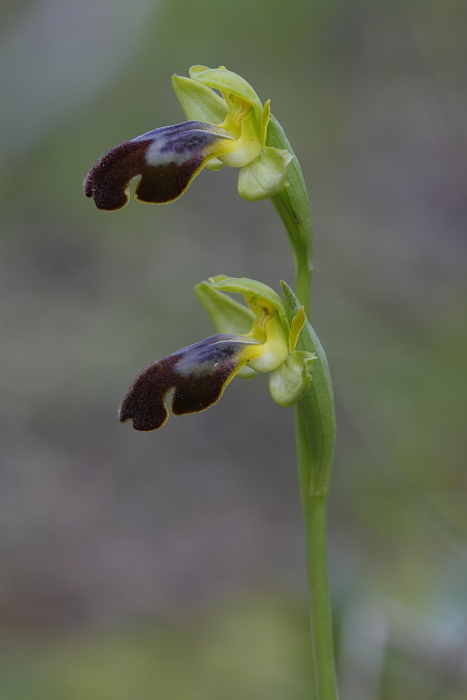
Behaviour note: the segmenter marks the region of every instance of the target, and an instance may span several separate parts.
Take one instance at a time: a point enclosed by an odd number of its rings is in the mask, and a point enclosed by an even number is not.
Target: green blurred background
[[[277,289],[279,279],[293,280],[286,236],[270,202],[246,203],[236,195],[236,170],[203,171],[180,201],[160,207],[135,203],[114,214],[99,212],[80,190],[87,170],[109,148],[150,129],[184,120],[170,84],[171,73],[186,75],[190,64],[225,65],[251,82],[263,100],[269,98],[301,161],[310,195],[316,238],[313,322],[327,350],[335,383],[339,434],[329,518],[329,553],[342,700],[459,700],[467,698],[467,454],[466,292],[467,8],[463,0],[287,0],[237,0],[236,4],[203,0],[4,0],[0,10],[1,299],[0,586],[0,700],[7,700],[302,699],[311,697],[304,551],[294,459],[292,412],[272,404],[265,377],[232,382],[219,405],[203,414],[170,420],[159,433],[139,434],[116,420],[118,403],[136,374],[149,362],[213,333],[191,290],[197,281],[219,273],[258,278]]]

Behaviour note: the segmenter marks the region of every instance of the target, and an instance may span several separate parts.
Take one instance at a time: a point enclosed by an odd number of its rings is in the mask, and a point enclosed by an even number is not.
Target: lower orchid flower
[[[173,76],[173,87],[189,121],[175,125],[155,129],[115,147],[101,157],[88,173],[84,183],[85,196],[92,198],[99,209],[114,210],[123,207],[128,201],[128,187],[131,179],[140,174],[141,178],[135,189],[135,197],[140,201],[159,204],[170,202],[178,198],[204,166],[216,170],[226,165],[240,168],[238,184],[239,194],[246,200],[254,201],[274,196],[287,185],[286,168],[293,156],[287,150],[265,146],[270,115],[269,101],[263,106],[250,84],[238,75],[224,68],[210,69],[204,66],[195,66],[190,69],[190,78]]]
[[[310,352],[294,350],[306,318],[304,311],[300,309],[289,325],[283,303],[275,291],[262,283],[244,278],[231,278],[220,276],[197,285],[196,291],[198,298],[211,317],[218,333],[204,340],[189,346],[151,364],[138,376],[123,399],[119,412],[120,422],[132,420],[134,429],[148,431],[162,427],[168,418],[165,400],[170,391],[174,390],[171,407],[174,416],[203,411],[217,402],[230,381],[240,372],[249,377],[258,372],[270,372],[269,386],[272,397],[279,405],[287,407],[296,404],[308,390],[311,379],[311,364],[315,356]],[[235,301],[225,293],[243,294],[247,307]]]

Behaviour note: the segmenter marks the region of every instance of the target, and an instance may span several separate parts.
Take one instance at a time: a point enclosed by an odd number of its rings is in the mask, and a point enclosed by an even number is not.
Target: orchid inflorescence
[[[190,68],[190,78],[173,76],[173,86],[189,121],[172,126],[161,127],[119,145],[101,157],[87,175],[84,184],[85,195],[93,198],[98,209],[111,210],[120,208],[128,202],[128,185],[135,176],[141,176],[134,193],[139,202],[166,203],[179,197],[204,166],[216,170],[226,165],[239,168],[238,191],[245,200],[257,200],[273,196],[287,186],[286,168],[294,156],[287,150],[266,146],[266,140],[270,114],[270,101],[263,106],[254,90],[243,78],[224,68],[210,69],[201,65]],[[174,390],[171,407],[175,416],[204,410],[218,401],[227,385],[235,375],[253,376],[258,372],[271,372],[269,384],[272,397],[281,406],[292,406],[305,395],[311,380],[312,352],[295,348],[306,318],[302,307],[289,323],[284,305],[277,293],[263,283],[243,278],[230,278],[224,275],[199,284],[195,292],[213,321],[217,334],[180,350],[149,365],[135,380],[120,406],[119,417],[122,422],[132,420],[134,429],[148,431],[163,426],[168,416],[165,400],[170,391]],[[227,293],[242,294],[247,305],[234,301]]]
[[[127,205],[130,180],[139,175],[134,194],[138,201],[161,204],[177,200],[204,166],[215,171],[226,165],[239,168],[238,191],[242,198],[252,201],[270,198],[285,226],[292,249],[295,266],[295,291],[282,281],[283,301],[271,287],[251,279],[221,275],[196,285],[196,295],[214,323],[216,334],[153,362],[137,376],[120,405],[119,421],[132,421],[134,429],[147,432],[162,427],[169,417],[165,402],[172,391],[171,409],[174,416],[202,411],[216,403],[235,375],[250,377],[268,371],[271,397],[282,407],[298,406],[295,418],[298,474],[305,526],[309,579],[313,658],[317,695],[322,700],[337,700],[332,625],[326,561],[326,513],[336,429],[332,384],[325,352],[304,312],[309,309],[313,263],[313,240],[308,198],[301,168],[279,123],[271,114],[269,101],[263,105],[253,88],[238,75],[222,67],[214,69],[196,65],[190,69],[190,77],[173,76],[173,86],[188,120],[175,126],[160,127],[116,146],[98,160],[85,179],[84,190],[100,210],[115,210]],[[239,303],[231,295],[242,295],[244,303]]]

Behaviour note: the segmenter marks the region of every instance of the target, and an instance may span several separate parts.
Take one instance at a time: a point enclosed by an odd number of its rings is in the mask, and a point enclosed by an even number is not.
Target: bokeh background
[[[104,151],[151,128],[184,120],[169,81],[174,71],[185,76],[191,64],[225,65],[250,81],[283,125],[301,161],[310,195],[316,238],[313,322],[328,353],[335,384],[339,433],[329,520],[329,555],[341,692],[343,700],[460,700],[467,697],[467,361],[467,199],[467,7],[462,0],[287,0],[195,0],[4,0],[0,9],[1,270],[0,615],[0,700],[149,700],[156,698],[300,700],[311,697],[305,566],[294,457],[292,412],[277,407],[269,397],[266,377],[234,381],[217,407],[197,416],[172,418],[159,433],[139,434],[116,420],[118,403],[136,374],[149,362],[213,333],[191,290],[197,281],[219,273],[258,278],[277,289],[279,279],[293,280],[287,240],[270,202],[246,203],[237,196],[235,170],[203,171],[180,201],[160,207],[135,203],[113,214],[97,211],[80,189],[87,170]]]

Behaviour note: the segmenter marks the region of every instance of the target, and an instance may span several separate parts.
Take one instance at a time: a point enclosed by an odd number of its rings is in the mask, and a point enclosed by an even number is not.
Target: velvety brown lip
[[[168,412],[164,402],[169,390],[174,389],[171,409],[175,416],[203,411],[218,401],[222,394],[227,382],[240,367],[242,350],[251,342],[240,336],[221,334],[217,334],[185,348],[148,366],[136,379],[125,396],[119,410],[119,418],[122,423],[132,419],[135,430],[150,431],[162,427],[168,418]]]
[[[93,198],[97,207],[102,210],[115,210],[125,206],[129,199],[128,186],[131,179],[138,175],[142,176],[135,190],[135,196],[139,201],[162,204],[172,201],[181,195],[204,164],[219,141],[230,137],[220,128],[199,122],[185,122],[174,126],[159,128],[116,146],[101,157],[91,169],[85,179],[83,187],[87,197]]]

